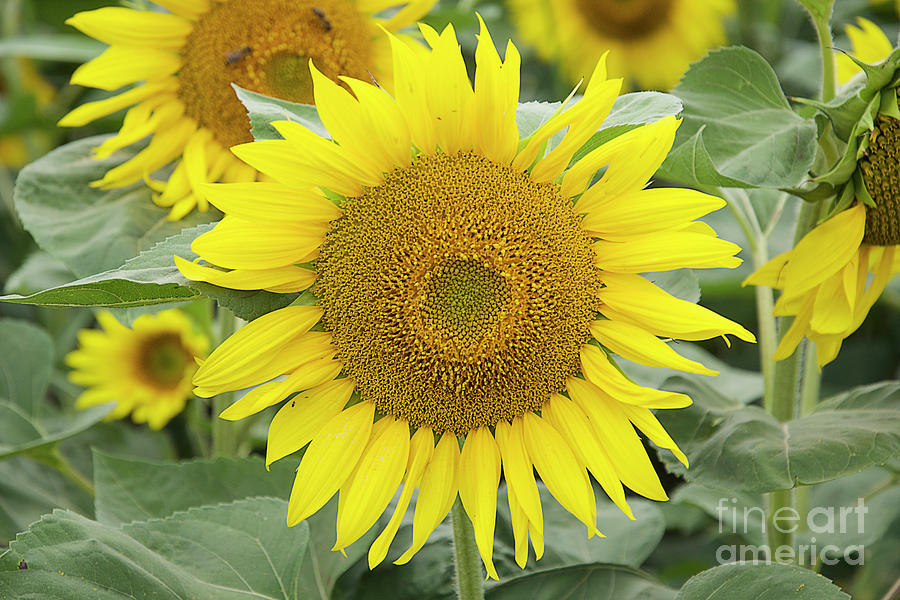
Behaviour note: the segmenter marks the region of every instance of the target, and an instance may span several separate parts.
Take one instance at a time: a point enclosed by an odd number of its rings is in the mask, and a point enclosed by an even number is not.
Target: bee
[[[28,569],[28,567],[26,561],[23,559],[22,559],[18,566],[19,571],[20,570],[24,570]]]
[[[226,66],[230,66],[236,64],[252,52],[250,46],[245,46],[245,47],[233,50],[226,53],[226,58],[225,62]]]
[[[312,10],[313,14],[318,18],[323,29],[327,32],[331,31],[332,25],[330,21],[326,16],[324,12],[321,8],[315,7]]]

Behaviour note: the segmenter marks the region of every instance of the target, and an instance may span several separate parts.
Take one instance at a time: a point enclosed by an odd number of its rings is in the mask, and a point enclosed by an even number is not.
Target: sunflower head
[[[733,0],[510,0],[512,11],[522,36],[532,44],[544,58],[558,62],[566,76],[573,81],[589,76],[596,56],[610,50],[610,70],[616,76],[626,77],[627,82],[641,88],[669,89],[674,86],[691,63],[701,58],[708,49],[721,45],[725,40],[723,20],[736,10]]]
[[[694,190],[645,188],[672,145],[679,122],[673,116],[634,129],[570,162],[607,117],[622,81],[608,78],[601,59],[579,102],[565,103],[535,131],[521,140],[516,119],[520,68],[518,50],[509,42],[502,61],[482,23],[473,87],[453,29],[420,28],[431,50],[418,52],[391,35],[395,83],[393,95],[366,80],[342,79],[341,86],[311,67],[316,108],[333,139],[325,140],[296,122],[273,122],[285,139],[251,142],[233,150],[272,181],[211,186],[208,197],[227,214],[213,230],[196,239],[191,247],[206,264],[175,258],[186,277],[228,287],[305,293],[295,305],[265,315],[246,325],[214,351],[193,378],[199,396],[257,385],[220,416],[236,420],[286,400],[269,428],[267,463],[307,446],[291,496],[287,523],[302,522],[339,491],[336,551],[350,545],[376,522],[402,482],[404,487],[392,518],[369,550],[369,565],[382,562],[417,489],[412,539],[397,563],[407,562],[447,514],[458,495],[474,525],[477,542],[489,576],[498,577],[491,560],[499,478],[505,476],[520,566],[527,560],[529,537],[539,559],[543,549],[543,522],[534,469],[561,504],[585,524],[589,537],[596,532],[596,507],[589,472],[629,517],[623,485],[654,500],[667,498],[634,428],[688,462],[649,409],[688,406],[688,396],[640,387],[620,371],[611,356],[614,352],[642,363],[710,374],[709,370],[678,355],[659,338],[702,339],[730,333],[752,341],[746,329],[699,306],[672,297],[638,273],[690,267],[734,267],[739,247],[720,239],[696,219],[725,203]]]
[[[142,315],[136,319],[132,328],[122,325],[108,312],[97,314],[101,329],[90,329],[79,332],[79,348],[66,356],[66,363],[73,369],[69,375],[71,381],[86,388],[77,401],[78,409],[108,403],[117,404],[108,418],[122,418],[130,413],[134,421],[140,423],[146,422],[152,429],[159,429],[183,409],[186,401],[191,395],[191,379],[197,368],[195,359],[205,356],[207,349],[207,340],[193,332],[191,323],[183,313],[173,309],[150,315]]]
[[[170,218],[177,219],[196,208],[206,211],[208,204],[200,189],[205,183],[217,181],[254,181],[258,173],[230,155],[229,146],[252,141],[247,113],[233,90],[232,84],[278,98],[303,103],[314,102],[308,64],[311,60],[324,75],[337,82],[341,76],[375,80],[390,88],[391,74],[389,51],[378,27],[394,31],[409,24],[428,11],[435,0],[414,0],[406,2],[357,2],[353,0],[159,0],[155,2],[170,12],[113,7],[78,13],[66,22],[84,33],[111,45],[102,55],[76,69],[71,83],[113,91],[125,86],[137,85],[110,98],[80,106],[60,120],[62,126],[79,126],[132,105],[119,132],[94,150],[99,159],[149,136],[147,148],[91,185],[103,188],[123,187],[144,179],[158,192],[153,199],[158,205],[171,208]],[[175,167],[167,181],[153,181],[149,176],[175,160]],[[381,19],[373,14],[391,6],[397,7],[391,16]]]

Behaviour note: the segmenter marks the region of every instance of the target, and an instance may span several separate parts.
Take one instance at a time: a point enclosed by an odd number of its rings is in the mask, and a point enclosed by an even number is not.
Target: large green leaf
[[[110,410],[111,406],[100,406],[70,415],[61,413],[46,403],[45,398],[54,356],[53,342],[43,330],[27,322],[2,318],[0,322],[0,460],[24,453],[38,455],[48,451],[59,442],[83,431],[101,420]]]
[[[719,566],[694,576],[682,587],[675,600],[784,600],[788,598],[792,600],[849,600],[850,596],[844,593],[827,579],[811,570],[782,564],[761,564],[740,563]]]
[[[799,184],[806,176],[815,156],[817,129],[812,119],[804,119],[792,111],[781,89],[774,71],[759,54],[747,48],[731,47],[712,51],[703,59],[692,65],[673,92],[684,102],[683,120],[673,149],[660,171],[664,177],[693,185],[708,185],[728,187],[787,187]]]
[[[253,496],[265,495],[283,498],[288,497],[296,465],[287,460],[276,462],[267,473],[263,461],[258,458],[199,460],[179,464],[150,462],[121,458],[95,453],[95,475],[97,520],[115,525],[136,520],[165,517],[176,511],[184,510],[197,505],[231,501]],[[305,522],[309,525],[310,549],[302,563],[299,578],[300,598],[328,598],[337,578],[365,553],[372,538],[368,535],[347,549],[347,558],[331,550],[334,544],[337,503],[333,500]],[[277,518],[279,526],[286,529],[286,511]]]
[[[26,321],[7,319],[0,319],[0,398],[5,398],[20,408],[28,418],[35,418],[42,412],[43,400],[49,383],[54,354],[53,343],[49,335],[42,329]]]
[[[659,454],[670,471],[684,475],[688,479],[711,487],[752,492],[766,492],[828,481],[884,463],[900,454],[900,383],[890,382],[861,387],[822,402],[810,415],[781,424],[760,408],[724,397],[709,386],[695,379],[673,378],[666,388],[687,392],[695,401],[691,407],[675,411],[659,411],[660,420],[692,462],[687,471],[664,452]]]
[[[499,584],[487,591],[485,600],[518,600],[524,598],[531,600],[556,600],[565,598],[567,600],[673,600],[676,592],[652,580],[645,574],[622,566],[596,564],[560,568],[523,576]]]
[[[264,291],[240,291],[188,280],[176,269],[172,256],[177,255],[192,260],[198,256],[190,250],[190,243],[198,236],[210,230],[215,224],[202,224],[182,231],[154,245],[139,255],[128,260],[120,267],[27,296],[11,295],[0,297],[0,301],[58,307],[78,307],[82,306],[126,308],[192,300],[206,295],[245,320],[251,320],[270,311],[285,307],[296,298],[298,294],[280,294]]]
[[[85,277],[119,267],[126,261],[185,228],[216,219],[219,213],[215,210],[205,213],[195,211],[181,221],[167,221],[168,210],[152,204],[150,189],[142,184],[111,190],[102,190],[89,187],[89,182],[101,179],[105,172],[135,155],[136,150],[132,148],[119,151],[104,160],[95,160],[90,157],[91,150],[102,142],[105,137],[94,137],[77,141],[58,148],[23,169],[17,180],[15,192],[16,208],[24,226],[43,249],[66,264],[77,277]]]
[[[0,574],[0,592],[5,599],[34,598],[28,591],[44,584],[43,597],[76,600],[97,598],[96,588],[118,593],[113,598],[205,599],[218,600],[274,599],[293,600],[298,597],[297,578],[309,538],[305,524],[289,529],[283,523],[286,501],[272,498],[250,498],[229,504],[193,508],[164,519],[130,523],[120,528],[103,524],[67,511],[57,511],[34,524],[10,546],[15,558],[22,557],[28,566],[24,585],[18,585],[23,573]],[[93,590],[79,585],[83,581],[91,582]],[[65,576],[66,582],[56,578],[57,574]],[[50,576],[40,576],[37,572],[49,572]]]
[[[0,462],[0,545],[5,544],[32,523],[55,508],[69,509],[88,516],[93,516],[92,500],[86,492],[51,468],[24,457],[15,457]]]

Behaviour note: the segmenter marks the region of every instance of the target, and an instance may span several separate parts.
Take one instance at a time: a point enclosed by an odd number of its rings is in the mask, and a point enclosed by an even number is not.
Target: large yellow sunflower
[[[108,312],[99,313],[97,317],[102,329],[88,329],[78,332],[79,348],[66,356],[66,364],[73,368],[69,375],[70,381],[87,388],[78,398],[76,406],[81,409],[108,403],[117,404],[108,418],[122,418],[129,414],[136,423],[147,423],[152,429],[160,429],[173,417],[182,411],[191,393],[191,379],[197,369],[195,359],[204,356],[209,345],[205,337],[193,333],[191,323],[181,311],[172,309],[153,315],[142,315],[136,319],[131,329],[121,324]]]
[[[201,397],[260,384],[223,412],[224,419],[239,419],[289,398],[269,425],[268,464],[307,446],[290,499],[288,524],[298,524],[340,491],[335,550],[347,548],[377,521],[402,482],[404,486],[392,519],[369,549],[369,565],[381,563],[417,488],[411,545],[397,562],[406,563],[447,514],[458,495],[474,526],[476,541],[490,577],[496,578],[492,548],[501,466],[507,483],[519,565],[526,564],[529,535],[539,558],[543,550],[542,513],[533,467],[558,501],[596,534],[596,508],[589,472],[629,517],[622,484],[657,501],[667,498],[634,427],[687,462],[650,410],[689,406],[688,396],[640,387],[618,370],[610,352],[647,364],[711,374],[704,366],[679,356],[657,336],[694,340],[729,334],[753,341],[746,329],[700,306],[674,298],[638,273],[690,267],[735,267],[738,248],[695,219],[724,205],[720,199],[687,189],[643,189],[670,149],[679,121],[671,117],[633,130],[596,149],[569,167],[573,155],[602,124],[621,86],[621,79],[607,80],[604,60],[599,62],[581,100],[560,110],[529,137],[520,141],[516,121],[520,63],[517,49],[509,42],[503,63],[482,23],[472,88],[452,26],[440,33],[421,27],[432,51],[420,56],[391,35],[396,93],[392,96],[366,81],[343,78],[353,95],[312,68],[317,108],[334,141],[325,140],[295,122],[273,122],[286,139],[249,143],[232,150],[275,181],[209,186],[209,199],[227,214],[213,230],[195,240],[192,248],[215,268],[175,257],[186,277],[231,287],[299,291],[315,281],[307,302],[269,313],[247,324],[215,350],[193,378]],[[550,138],[563,132],[562,140],[548,152]],[[588,188],[599,168],[604,175]]]
[[[97,159],[152,135],[145,149],[91,185],[114,189],[146,179],[158,193],[153,200],[160,206],[171,207],[170,219],[179,219],[196,207],[206,211],[208,203],[199,189],[202,184],[213,181],[246,182],[256,180],[257,172],[233,157],[227,147],[252,140],[247,114],[231,87],[232,83],[267,95],[309,104],[313,99],[307,63],[311,59],[324,74],[335,80],[342,74],[386,84],[390,78],[390,51],[379,32],[379,26],[393,31],[415,22],[434,4],[433,0],[154,0],[172,13],[109,7],[78,13],[66,22],[86,34],[111,45],[102,55],[76,69],[71,83],[112,91],[137,82],[143,82],[111,98],[79,106],[60,121],[61,126],[79,126],[132,105],[118,134],[95,149]],[[149,175],[180,157],[166,183],[149,180]],[[372,15],[394,6],[400,9],[384,20]]]
[[[668,89],[674,86],[691,63],[701,58],[708,49],[721,45],[726,41],[722,19],[735,11],[734,0],[508,0],[522,37],[534,45],[543,58],[558,62],[567,77],[574,82],[589,76],[597,59],[603,53],[609,50],[609,70],[611,75],[625,78],[627,83],[646,89]]]

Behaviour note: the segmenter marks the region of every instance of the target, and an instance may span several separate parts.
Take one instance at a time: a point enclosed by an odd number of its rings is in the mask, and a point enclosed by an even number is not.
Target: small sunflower
[[[858,59],[867,63],[877,63],[887,58],[893,50],[893,45],[881,29],[872,22],[859,16],[857,20],[858,27],[853,25],[846,25],[845,30],[852,47],[852,54]],[[847,55],[839,51],[836,56],[838,83],[843,84],[848,82],[857,74],[861,72],[861,68]]]
[[[79,348],[66,356],[66,364],[73,368],[68,377],[74,383],[87,388],[78,398],[76,406],[81,409],[107,403],[117,403],[108,418],[118,419],[130,414],[135,423],[147,423],[153,429],[160,429],[173,417],[182,411],[191,393],[191,379],[197,369],[195,359],[204,356],[208,348],[208,342],[204,337],[194,334],[189,319],[179,310],[171,309],[152,315],[142,315],[136,319],[131,329],[121,324],[108,312],[98,313],[97,318],[102,330],[88,329],[78,332]]]
[[[722,19],[736,11],[732,0],[508,0],[522,37],[534,45],[542,58],[558,62],[567,77],[574,82],[589,76],[598,56],[609,50],[609,72],[643,89],[671,89],[691,63],[701,58],[708,49],[724,44],[726,38]]]
[[[828,172],[814,178],[813,182],[827,188],[835,199],[821,208],[826,216],[792,249],[774,258],[751,275],[744,284],[772,286],[783,291],[774,308],[774,315],[794,317],[774,354],[776,361],[791,356],[804,336],[814,342],[820,368],[835,359],[845,338],[858,329],[894,274],[900,272],[900,185],[898,174],[900,159],[900,106],[897,94],[897,77],[900,73],[900,50],[882,48],[872,55],[879,64],[868,64],[855,55],[851,62],[856,70],[865,72],[864,84],[850,94],[844,94],[828,104],[809,102],[830,118],[837,138],[846,146],[843,155]],[[858,34],[876,38],[883,37],[877,27],[861,20]],[[866,50],[860,38],[850,34],[857,50]]]
[[[335,550],[347,548],[375,523],[403,482],[396,511],[369,551],[370,567],[383,561],[417,487],[411,546],[396,562],[406,563],[445,517],[458,495],[473,523],[477,544],[490,577],[496,578],[492,549],[501,467],[507,481],[518,564],[526,564],[529,536],[539,558],[543,550],[542,510],[533,468],[558,501],[586,525],[588,537],[597,534],[595,499],[588,472],[629,517],[622,484],[651,499],[667,498],[634,427],[687,462],[650,409],[685,407],[692,401],[685,395],[644,388],[629,380],[612,361],[611,351],[642,363],[711,374],[704,366],[679,356],[657,336],[694,340],[729,334],[752,341],[746,329],[704,308],[669,295],[638,273],[689,267],[735,267],[737,248],[694,219],[725,205],[720,199],[687,189],[643,189],[671,147],[679,121],[672,117],[635,129],[594,150],[569,167],[574,154],[599,129],[621,88],[621,79],[608,80],[601,59],[580,101],[559,111],[528,138],[520,140],[516,122],[520,59],[511,41],[502,62],[482,22],[473,88],[452,26],[440,33],[421,25],[431,51],[420,56],[392,35],[395,96],[366,81],[343,78],[353,95],[311,67],[317,108],[334,141],[323,139],[296,122],[273,122],[286,139],[255,142],[232,149],[273,181],[210,186],[209,200],[227,213],[219,225],[194,241],[193,249],[216,268],[175,258],[184,276],[228,287],[299,291],[314,283],[306,302],[271,312],[247,324],[217,348],[195,375],[196,394],[203,397],[258,384],[220,416],[238,420],[293,396],[274,417],[268,433],[267,464],[306,447],[289,503],[288,525],[300,523],[340,492]],[[551,138],[563,132],[562,140],[547,152]],[[603,177],[589,187],[596,172],[605,166]]]
[[[103,54],[75,70],[71,83],[113,91],[138,82],[142,83],[108,99],[81,105],[63,118],[60,126],[80,126],[129,106],[121,130],[94,150],[97,159],[152,135],[149,144],[133,158],[111,170],[91,185],[102,188],[124,187],[145,178],[157,193],[153,200],[160,206],[171,207],[170,218],[176,221],[194,209],[206,210],[209,204],[199,190],[202,184],[214,181],[245,182],[256,180],[257,172],[233,157],[227,147],[252,140],[247,114],[231,87],[232,83],[263,94],[302,103],[312,103],[313,98],[307,63],[310,59],[331,79],[344,75],[386,83],[390,78],[389,50],[378,32],[380,26],[393,31],[411,24],[430,9],[433,0],[155,0],[170,13],[110,6],[76,14],[66,22],[84,33],[111,45]],[[149,175],[178,158],[175,168],[166,182],[149,180]],[[378,19],[372,15],[391,7],[400,7],[389,19]]]

